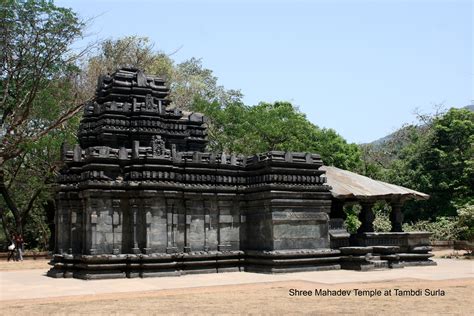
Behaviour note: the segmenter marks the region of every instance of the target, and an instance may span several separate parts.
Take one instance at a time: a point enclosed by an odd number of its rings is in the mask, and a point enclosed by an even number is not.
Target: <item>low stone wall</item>
[[[474,250],[474,242],[472,241],[454,241],[454,249],[457,250],[465,250],[471,252],[473,252]]]

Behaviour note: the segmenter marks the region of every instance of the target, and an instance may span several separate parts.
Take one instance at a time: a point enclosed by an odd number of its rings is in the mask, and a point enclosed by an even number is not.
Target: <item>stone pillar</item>
[[[151,211],[151,207],[149,205],[144,208],[147,210],[145,217],[146,229],[146,248],[144,248],[144,250],[145,254],[149,254],[152,253],[152,245],[151,247],[152,241],[152,228],[153,216]]]
[[[73,241],[74,237],[77,227],[76,228],[77,220],[77,214],[76,210],[72,209],[71,209],[69,222],[70,224],[70,239],[69,241],[70,243],[68,251],[69,254],[73,254],[73,245],[74,247]]]
[[[331,205],[331,210],[330,217],[331,219],[336,218],[340,218],[344,220],[345,220],[347,216],[344,211],[344,201],[333,199]]]
[[[402,204],[400,201],[395,201],[391,203],[391,207],[392,209],[390,215],[390,220],[392,225],[391,232],[403,232],[402,226],[403,218],[403,214],[401,210]]]
[[[133,239],[132,246],[132,253],[136,254],[140,254],[140,250],[138,244],[138,204],[136,200],[132,200],[131,203],[131,208],[132,222],[131,220],[132,226],[132,241]]]
[[[361,221],[361,225],[358,230],[357,232],[360,233],[370,232],[374,232],[374,228],[373,223],[375,216],[372,209],[374,202],[371,202],[365,201],[360,203],[360,204],[362,208],[359,215],[359,220]]]
[[[121,246],[122,242],[121,237],[122,232],[121,221],[121,201],[118,199],[113,199],[112,202],[111,216],[112,218],[112,245],[113,243],[112,251],[113,255],[117,255],[121,253]]]
[[[89,221],[90,223],[90,231],[91,229],[90,238],[90,246],[89,251],[88,251],[90,255],[96,255],[97,253],[97,228],[98,218],[96,210],[92,210]]]

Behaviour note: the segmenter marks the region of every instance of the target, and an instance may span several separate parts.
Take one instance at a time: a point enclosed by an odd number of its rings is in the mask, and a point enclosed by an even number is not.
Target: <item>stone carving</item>
[[[156,135],[152,137],[151,144],[153,155],[153,157],[160,157],[164,156],[165,152],[165,141],[158,135]]]

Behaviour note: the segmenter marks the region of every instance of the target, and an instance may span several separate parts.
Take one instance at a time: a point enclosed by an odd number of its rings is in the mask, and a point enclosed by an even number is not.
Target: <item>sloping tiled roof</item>
[[[323,166],[319,169],[326,171],[327,182],[332,188],[331,192],[334,198],[343,200],[350,199],[365,200],[388,199],[396,198],[405,199],[410,199],[425,200],[429,198],[427,194],[396,185],[376,180],[370,178],[356,173],[330,166]]]

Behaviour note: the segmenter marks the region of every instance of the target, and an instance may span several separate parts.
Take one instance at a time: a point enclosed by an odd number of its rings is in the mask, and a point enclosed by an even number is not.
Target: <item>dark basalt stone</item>
[[[311,153],[274,151],[247,157],[233,154],[206,152],[207,139],[206,120],[202,114],[179,111],[170,106],[169,91],[164,80],[133,68],[123,68],[110,75],[100,77],[94,100],[84,106],[84,113],[78,133],[79,144],[73,146],[63,145],[62,152],[63,167],[57,179],[55,252],[48,275],[52,277],[72,277],[84,279],[146,277],[246,270],[267,273],[338,269],[341,263],[352,265],[348,260],[342,261],[340,253],[350,253],[348,249],[331,249],[329,229],[337,242],[331,243],[334,248],[349,244],[349,236],[340,221],[329,226],[332,198],[319,155]],[[402,251],[423,252],[427,236],[419,234],[418,239],[424,242],[404,243]],[[361,246],[373,246],[381,236],[364,236]],[[404,242],[409,239],[403,234],[397,239]],[[423,260],[423,255],[404,259]],[[359,254],[353,247],[352,254]]]
[[[249,157],[205,152],[207,141],[206,120],[202,114],[183,112],[170,107],[169,90],[161,78],[147,75],[138,69],[122,68],[113,74],[100,77],[95,99],[84,106],[84,115],[78,132],[79,146],[63,146],[62,157],[64,166],[58,179],[56,222],[57,226],[56,249],[51,276],[70,275],[81,278],[124,276],[128,277],[239,270],[243,267],[247,251],[260,252],[255,258],[286,258],[288,265],[301,265],[306,269],[310,263],[327,262],[319,257],[332,256],[336,262],[338,251],[329,250],[328,220],[331,203],[330,189],[325,183],[324,171],[319,169],[323,162],[318,154],[274,151]],[[261,254],[261,251],[282,251],[281,252]],[[283,265],[275,259],[270,265]]]
[[[387,255],[394,254],[400,251],[400,247],[396,246],[373,246],[373,253]]]
[[[373,247],[360,247],[353,246],[349,247],[340,247],[339,249],[343,255],[365,255],[373,252]]]

